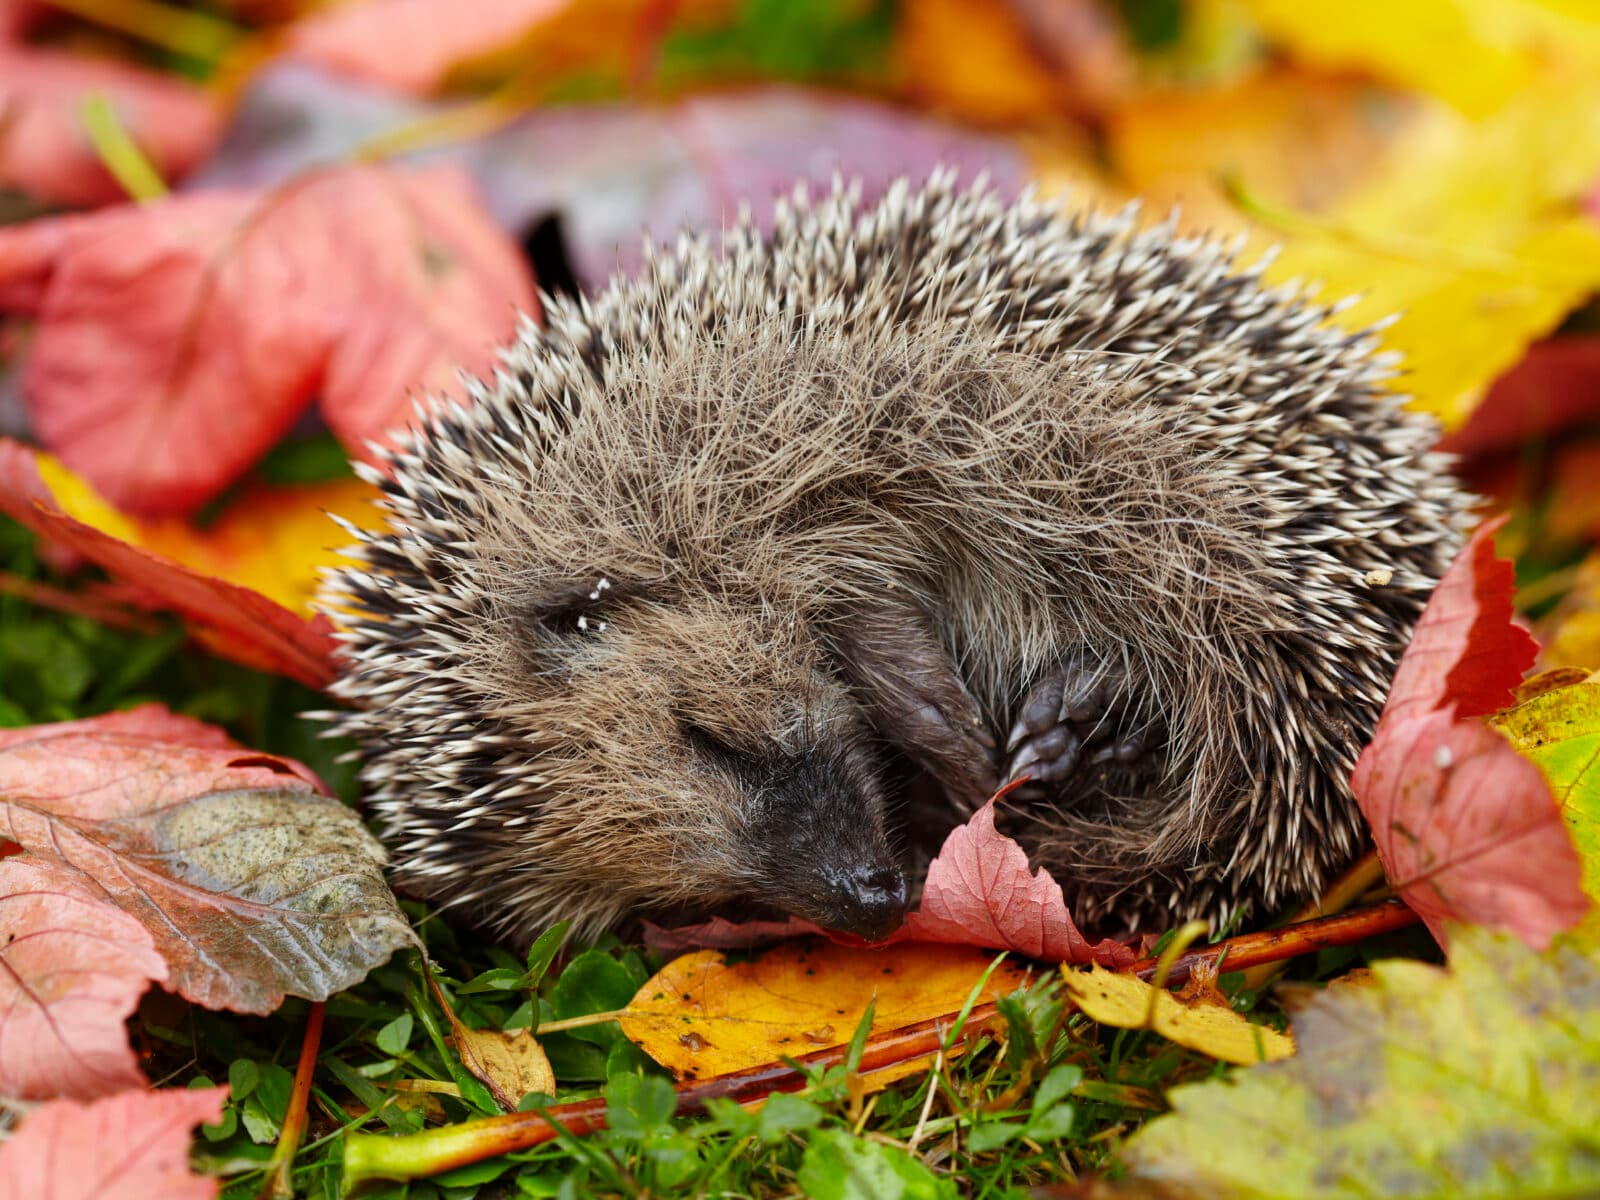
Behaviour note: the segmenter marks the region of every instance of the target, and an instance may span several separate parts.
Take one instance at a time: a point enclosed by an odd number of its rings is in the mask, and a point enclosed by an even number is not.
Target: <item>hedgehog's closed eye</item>
[[[598,636],[605,633],[615,613],[626,604],[634,589],[620,585],[608,576],[598,574],[587,582],[561,585],[546,589],[524,607],[523,622],[533,632],[565,638]]]

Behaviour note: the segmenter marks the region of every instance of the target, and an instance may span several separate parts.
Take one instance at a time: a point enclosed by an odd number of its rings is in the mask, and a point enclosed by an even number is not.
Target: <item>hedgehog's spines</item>
[[[691,602],[738,624],[746,587],[761,593],[750,636],[768,614],[875,597],[889,581],[935,605],[950,651],[984,710],[997,724],[1067,647],[1085,645],[1120,664],[1134,721],[1163,720],[1171,738],[1151,795],[1087,794],[1017,831],[1067,885],[1082,919],[1160,920],[1304,898],[1354,852],[1362,833],[1345,780],[1382,699],[1399,645],[1454,545],[1464,503],[1427,447],[1432,432],[1382,389],[1397,369],[1371,329],[1344,333],[1329,322],[1346,307],[1262,279],[1268,256],[1241,267],[1242,241],[1226,246],[1136,224],[1136,212],[1062,217],[1031,196],[1009,205],[942,172],[919,190],[900,183],[865,209],[842,181],[815,197],[801,187],[777,204],[770,240],[744,220],[718,241],[688,236],[597,297],[548,298],[543,328],[525,322],[492,376],[380,454],[390,532],[345,529],[359,545],[326,590],[330,609],[355,611],[341,635],[352,663],[335,693],[364,707],[337,722],[369,747],[365,775],[391,836],[401,877],[509,932],[572,915],[592,930],[638,907],[700,901],[712,871],[733,887],[732,812],[698,811],[640,756],[673,758],[672,729],[642,712],[631,730],[584,681],[591,624],[548,630],[517,615],[527,593],[584,569],[623,572],[658,590],[652,638],[671,636],[671,604]],[[776,679],[812,652],[793,619],[749,643],[704,641],[700,654],[759,658]],[[870,477],[874,518],[806,528],[793,498]],[[660,855],[644,876],[616,852],[617,805],[639,803],[640,856]],[[607,764],[663,792],[607,802],[600,768]],[[915,577],[928,560],[942,560],[943,593]]]

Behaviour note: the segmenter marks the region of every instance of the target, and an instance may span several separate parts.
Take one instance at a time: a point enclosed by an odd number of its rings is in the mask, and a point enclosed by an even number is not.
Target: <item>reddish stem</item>
[[[1239,936],[1183,954],[1174,961],[1167,982],[1177,986],[1185,982],[1195,967],[1225,958],[1224,969],[1230,971],[1276,962],[1329,948],[1352,944],[1418,923],[1421,918],[1400,900],[1387,900],[1371,906],[1278,928]],[[1154,975],[1158,960],[1152,956],[1134,963],[1128,970],[1146,979]]]
[[[291,1092],[279,1138],[268,1166],[267,1177],[258,1196],[259,1200],[291,1200],[294,1195],[292,1173],[293,1163],[306,1127],[312,1080],[320,1046],[326,1003],[316,1001],[310,1008]]]

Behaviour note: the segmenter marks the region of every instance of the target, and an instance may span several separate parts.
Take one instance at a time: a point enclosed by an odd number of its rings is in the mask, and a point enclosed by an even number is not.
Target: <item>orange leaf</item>
[[[192,1174],[189,1164],[189,1131],[199,1124],[220,1121],[227,1088],[127,1091],[86,1105],[59,1099],[29,1114],[16,1133],[0,1145],[0,1200],[209,1200],[218,1194],[220,1181]]]
[[[320,615],[308,621],[249,588],[215,578],[123,539],[138,536],[131,522],[124,521],[116,533],[99,530],[65,513],[41,475],[34,452],[6,439],[0,439],[0,510],[42,536],[88,558],[122,580],[138,586],[152,607],[168,608],[182,615],[214,652],[256,668],[282,674],[319,689],[338,674],[332,659],[337,647],[329,620]]]
[[[378,167],[343,167],[313,174],[268,192],[216,191],[0,229],[0,303],[39,322],[21,376],[24,395],[40,439],[121,509],[145,514],[186,513],[216,495],[284,434],[316,394],[329,427],[357,454],[410,420],[415,397],[456,390],[458,370],[486,371],[514,328],[517,312],[536,309],[530,281],[517,248],[487,219],[466,176],[452,167],[409,172]]]
[[[620,1022],[623,1033],[682,1080],[704,1079],[849,1042],[869,1002],[875,1000],[873,1034],[959,1011],[989,966],[993,956],[964,946],[901,945],[885,948],[850,948],[815,939],[789,942],[732,965],[717,951],[702,951],[675,959],[640,989]],[[979,1000],[992,1000],[1025,985],[1029,977],[1022,968],[1005,961],[991,975]],[[899,1066],[881,1082],[919,1069],[919,1063]]]

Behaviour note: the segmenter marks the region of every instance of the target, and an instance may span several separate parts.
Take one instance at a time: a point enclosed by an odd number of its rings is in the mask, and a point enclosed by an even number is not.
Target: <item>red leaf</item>
[[[1509,561],[1497,558],[1492,537],[1505,521],[1503,517],[1483,523],[1443,577],[1426,607],[1394,677],[1381,721],[1392,722],[1450,704],[1461,718],[1496,712],[1514,702],[1514,690],[1537,656],[1538,646],[1530,634],[1513,621],[1514,568]]]
[[[1539,950],[1586,915],[1590,902],[1581,889],[1581,862],[1547,783],[1537,766],[1517,753],[1500,733],[1476,720],[1459,720],[1446,708],[1383,724],[1359,762],[1352,783],[1370,824],[1388,879],[1444,945],[1447,922],[1487,925],[1512,932]]]
[[[1441,439],[1440,450],[1467,457],[1515,450],[1520,443],[1534,438],[1545,438],[1600,416],[1600,338],[1591,334],[1558,337],[1532,345],[1520,363],[1496,381],[1462,428]]]
[[[167,182],[182,177],[211,150],[221,130],[221,112],[206,90],[173,77],[113,62],[94,61],[61,52],[0,44],[0,184],[61,205],[88,206],[116,203],[128,198],[84,135],[80,107],[86,95],[107,95],[128,133]]]
[[[62,1096],[87,1099],[145,1083],[123,1025],[151,981],[164,982],[169,972],[149,933],[132,917],[106,904],[101,892],[75,872],[22,853],[0,860],[0,927],[7,931],[0,953],[0,1096],[37,1100]]]
[[[1043,868],[1033,875],[1023,848],[995,829],[995,800],[991,799],[964,825],[953,830],[929,868],[919,911],[908,917],[906,931],[910,939],[965,944],[1010,950],[1045,961],[1078,963],[1097,962],[1116,969],[1129,965],[1136,957],[1131,948],[1108,938],[1092,945],[1077,928],[1066,910],[1061,887]]]
[[[218,494],[285,433],[316,394],[329,424],[354,454],[412,417],[411,402],[425,391],[452,391],[457,369],[483,373],[514,330],[517,312],[535,310],[530,281],[518,250],[484,215],[468,179],[453,168],[406,172],[377,167],[347,167],[320,172],[268,192],[217,191],[0,229],[0,303],[39,321],[23,370],[23,392],[40,439],[120,509],[144,514],[188,512]]]
[[[252,590],[202,574],[166,558],[131,545],[61,513],[39,475],[31,450],[0,438],[0,510],[39,534],[88,558],[122,580],[138,585],[147,595],[151,607],[172,608],[195,626],[200,637],[216,653],[257,668],[282,674],[316,688],[324,687],[337,673],[333,660],[337,645],[328,618],[321,616],[306,620]]]
[[[412,937],[381,876],[382,851],[350,810],[323,793],[314,776],[298,763],[247,749],[154,705],[128,713],[0,732],[0,838],[17,842],[25,851],[3,865],[39,863],[55,877],[90,882],[111,926],[126,913],[143,929],[170,970],[170,988],[199,1004],[255,1013],[271,1012],[288,992],[316,1001],[353,984]]]
[[[1585,915],[1589,904],[1580,887],[1580,863],[1548,785],[1537,767],[1476,718],[1512,704],[1515,688],[1537,654],[1537,644],[1512,618],[1512,563],[1496,557],[1492,537],[1504,520],[1485,521],[1451,566],[1431,598],[1400,665],[1372,741],[1358,760],[1351,782],[1390,881],[1443,944],[1447,921],[1504,927],[1538,948]]]
[[[331,69],[408,92],[427,93],[437,89],[457,65],[515,45],[536,26],[570,6],[567,0],[368,0],[328,8],[295,24],[290,30],[288,44],[291,54]]]
[[[190,1131],[197,1125],[219,1121],[227,1094],[226,1087],[154,1091],[129,1091],[85,1105],[62,1099],[36,1109],[0,1148],[0,1200],[208,1200],[218,1194],[220,1181],[192,1174],[189,1165]]]

